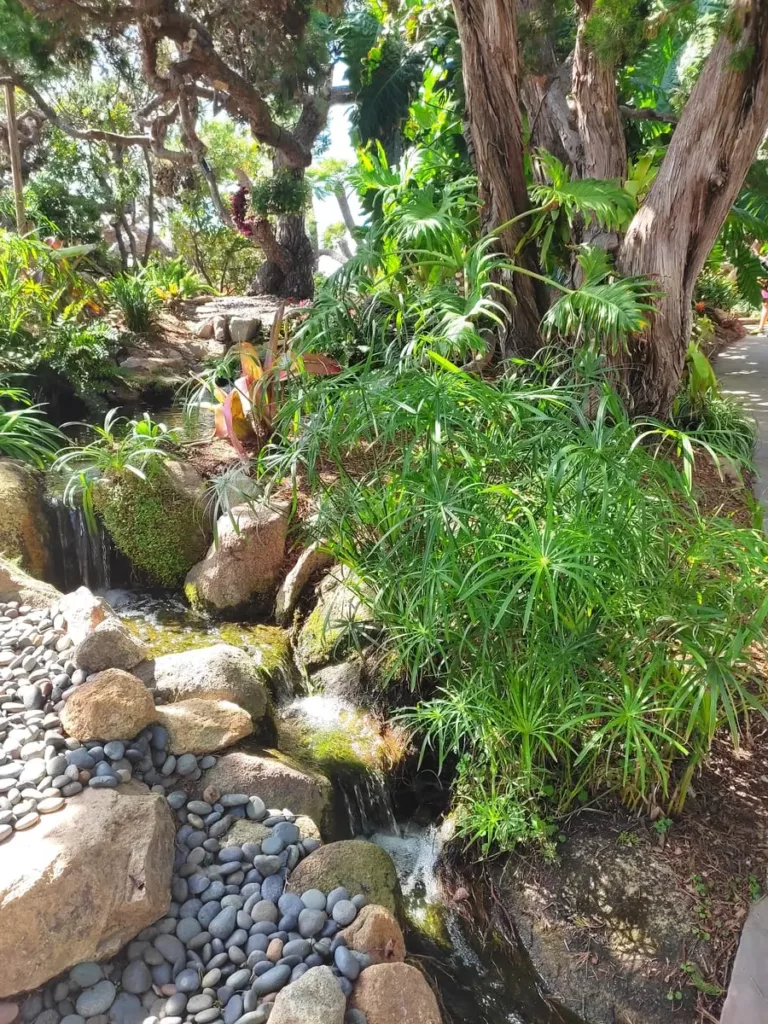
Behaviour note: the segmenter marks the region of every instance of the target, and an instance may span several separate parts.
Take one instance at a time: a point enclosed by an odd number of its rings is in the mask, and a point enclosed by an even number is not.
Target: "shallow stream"
[[[394,860],[402,886],[407,921],[406,938],[409,954],[419,961],[437,989],[447,1024],[579,1024],[578,1018],[553,1006],[542,996],[536,974],[522,948],[517,955],[492,938],[481,943],[466,926],[460,915],[442,893],[437,871],[443,841],[437,825],[397,821],[388,778],[350,776],[334,779],[338,835],[364,835],[388,851]],[[217,622],[191,611],[179,595],[115,586],[130,580],[104,536],[89,536],[82,521],[66,509],[53,506],[52,513],[58,530],[53,534],[58,580],[51,580],[69,591],[83,584],[101,592],[133,632],[147,644],[153,656],[222,642],[253,649],[275,639],[282,632],[275,627],[257,623]],[[313,714],[338,714],[329,697],[303,698],[312,702]],[[328,702],[327,710],[315,706],[324,701]]]

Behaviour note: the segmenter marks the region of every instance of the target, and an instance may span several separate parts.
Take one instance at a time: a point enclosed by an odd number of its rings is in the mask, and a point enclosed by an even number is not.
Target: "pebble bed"
[[[134,777],[163,793],[182,782],[199,780],[204,770],[215,764],[215,757],[186,754],[176,757],[168,752],[168,733],[161,725],[150,726],[131,741],[82,742],[64,735],[59,715],[68,694],[87,679],[84,671],[77,668],[71,658],[73,644],[63,617],[54,610],[33,610],[16,602],[0,603],[0,843],[11,838],[14,832],[34,827],[42,815],[62,810],[67,799],[79,794],[85,786],[111,789]]]
[[[327,894],[313,888],[300,895],[284,891],[291,868],[322,844],[315,838],[303,837],[290,810],[268,810],[256,795],[206,793],[208,800],[194,800],[178,789],[166,796],[179,821],[170,905],[167,915],[138,935],[119,956],[109,963],[82,963],[27,997],[21,1008],[22,1020],[31,1024],[180,1024],[265,1024],[277,993],[315,966],[330,965],[346,998],[359,974],[371,961],[366,954],[348,949],[339,931],[353,922],[367,898],[340,887]],[[269,832],[260,841],[226,846],[226,834],[239,818],[263,825]],[[346,1024],[365,1024],[364,1014],[349,1008]]]
[[[346,998],[361,971],[372,962],[366,954],[348,949],[339,931],[353,922],[367,898],[340,888],[327,893],[312,889],[299,895],[285,892],[286,880],[299,861],[321,846],[319,839],[303,835],[291,810],[268,809],[259,797],[205,790],[202,799],[193,799],[180,786],[198,781],[216,757],[169,754],[167,732],[160,724],[147,727],[134,740],[83,743],[64,735],[59,715],[68,693],[87,679],[71,660],[72,646],[63,617],[53,609],[38,611],[11,601],[0,605],[0,843],[39,823],[41,814],[54,813],[86,787],[113,788],[136,777],[164,796],[178,820],[170,905],[167,915],[142,932],[112,961],[82,963],[28,995],[21,1005],[21,1020],[32,1024],[265,1024],[277,993],[315,966],[330,965]],[[226,835],[239,818],[260,826],[259,840],[228,846]],[[349,1008],[345,1024],[365,1024],[364,1014]],[[0,1024],[7,1010],[16,1011],[12,1004],[0,1003]]]

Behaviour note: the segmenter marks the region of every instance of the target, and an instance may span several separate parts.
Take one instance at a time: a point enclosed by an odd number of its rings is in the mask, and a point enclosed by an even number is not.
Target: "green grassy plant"
[[[42,470],[53,460],[64,439],[59,430],[45,419],[40,405],[33,405],[27,392],[0,379],[0,455],[29,463]]]
[[[108,298],[121,310],[128,330],[137,333],[147,333],[155,321],[161,300],[150,275],[145,271],[134,273],[121,273],[104,283],[104,291]]]
[[[455,766],[460,831],[483,848],[541,835],[544,815],[561,813],[596,794],[614,790],[630,807],[663,804],[672,814],[681,807],[694,772],[722,725],[737,745],[747,713],[766,712],[750,667],[749,646],[761,641],[765,617],[768,544],[762,534],[701,514],[692,493],[690,468],[697,449],[715,454],[702,438],[661,424],[633,424],[606,379],[591,371],[585,358],[561,355],[524,365],[493,383],[463,372],[434,353],[426,367],[365,364],[323,381],[301,381],[276,419],[276,442],[262,454],[262,469],[278,478],[302,476],[323,499],[317,531],[373,594],[373,615],[384,625],[394,673],[408,678],[418,700],[402,715],[441,766]],[[325,486],[319,470],[335,465],[338,478]]]

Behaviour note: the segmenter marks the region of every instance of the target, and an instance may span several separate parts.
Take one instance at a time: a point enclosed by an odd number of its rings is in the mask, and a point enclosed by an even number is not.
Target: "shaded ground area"
[[[464,879],[473,896],[484,893],[491,908],[489,926],[497,934],[518,932],[548,990],[591,1024],[651,1024],[671,1020],[695,1024],[717,1023],[742,927],[750,907],[764,890],[768,860],[768,724],[760,720],[736,752],[725,737],[716,740],[711,759],[695,781],[683,815],[673,822],[661,817],[654,822],[605,805],[581,810],[563,825],[558,862],[548,864],[537,855],[502,858]]]

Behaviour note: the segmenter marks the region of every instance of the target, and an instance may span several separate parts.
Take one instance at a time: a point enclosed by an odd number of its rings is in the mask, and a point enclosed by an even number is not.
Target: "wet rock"
[[[363,599],[365,587],[346,567],[336,566],[324,579],[318,588],[318,602],[302,627],[296,645],[297,653],[307,667],[321,666],[334,658],[343,657],[349,644],[346,634],[351,624],[372,621],[372,613]]]
[[[65,617],[68,634],[76,645],[83,641],[93,630],[108,618],[114,618],[114,613],[110,607],[104,599],[96,596],[86,586],[82,586],[76,590],[63,596],[58,603],[59,612]]]
[[[327,893],[338,887],[343,887],[353,894],[364,894],[371,903],[379,904],[397,916],[401,915],[402,898],[394,864],[390,856],[378,846],[365,840],[345,840],[321,847],[297,865],[288,880],[287,891],[300,894],[313,887]]]
[[[319,544],[313,543],[302,552],[293,568],[289,571],[278,590],[275,603],[275,618],[279,625],[288,626],[303,590],[315,574],[330,566],[333,560],[331,554],[321,548]]]

